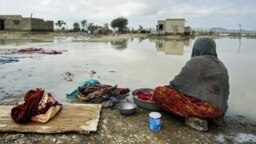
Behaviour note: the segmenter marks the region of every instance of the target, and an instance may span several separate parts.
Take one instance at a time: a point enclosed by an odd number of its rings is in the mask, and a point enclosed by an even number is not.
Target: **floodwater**
[[[58,50],[65,51],[60,55],[24,54],[15,55],[23,58],[19,59],[19,62],[14,63],[0,64],[0,100],[4,97],[5,93],[14,93],[25,92],[31,89],[38,87],[42,88],[50,92],[61,101],[66,101],[66,94],[72,91],[82,82],[89,79],[96,79],[105,84],[118,85],[118,87],[127,87],[133,90],[137,88],[153,88],[160,85],[167,85],[181,69],[190,58],[193,44],[196,39],[178,40],[167,41],[163,40],[132,39],[114,42],[74,42],[70,38],[66,39],[56,39],[51,42],[19,41],[14,41],[0,40],[0,57],[6,55],[5,51],[32,47],[43,48],[49,50]],[[218,56],[226,66],[228,70],[230,78],[230,90],[228,115],[242,115],[256,122],[256,113],[255,109],[256,97],[255,98],[256,90],[255,84],[256,80],[255,72],[256,74],[256,39],[236,38],[215,38],[217,48]],[[72,73],[69,77],[71,81],[65,80],[68,72]],[[91,74],[92,69],[96,74]]]

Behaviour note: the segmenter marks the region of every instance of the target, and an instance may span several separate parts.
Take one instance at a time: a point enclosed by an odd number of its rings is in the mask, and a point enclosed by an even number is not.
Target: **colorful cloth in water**
[[[41,54],[46,54],[51,55],[62,54],[62,51],[52,50],[45,50],[42,48],[35,48],[31,47],[33,48],[27,48],[18,50],[14,52],[11,53],[15,53],[30,54],[36,53]]]
[[[62,106],[61,104],[52,97],[52,95],[44,90],[38,88],[35,90],[31,90],[27,92],[24,98],[25,103],[18,105],[11,110],[11,116],[14,121],[18,123],[23,123],[27,122],[31,120],[37,122],[45,123],[49,121],[52,118],[61,110]]]
[[[206,102],[197,99],[193,97],[187,96],[177,91],[176,90],[166,86],[160,86],[155,89],[153,94],[153,98],[157,105],[165,110],[169,112],[172,112],[178,115],[186,117],[195,116],[205,118],[216,118],[222,116],[222,114],[221,110],[220,110],[214,106]]]
[[[19,57],[0,57],[0,64],[3,63],[1,64],[9,63],[18,62],[19,60],[18,61]]]

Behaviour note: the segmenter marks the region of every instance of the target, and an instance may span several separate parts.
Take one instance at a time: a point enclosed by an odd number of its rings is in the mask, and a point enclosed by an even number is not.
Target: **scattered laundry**
[[[1,57],[0,58],[0,64],[11,63],[15,62],[19,62],[19,59],[24,57],[9,57],[3,56]]]
[[[43,54],[47,54],[51,55],[62,54],[62,52],[60,51],[54,50],[50,50],[48,51],[44,50],[40,53]]]
[[[16,53],[29,53],[38,52],[43,50],[43,48],[32,48],[34,47],[30,48],[22,49],[16,51]],[[15,53],[14,51],[13,53]]]
[[[19,62],[19,60],[20,58],[24,58],[25,57],[17,57],[11,56],[9,55],[18,54],[42,54],[53,55],[62,54],[62,53],[67,51],[65,50],[61,51],[53,50],[45,50],[42,48],[38,48],[30,47],[32,48],[28,48],[16,50],[7,50],[9,51],[4,54],[9,56],[8,57],[6,56],[1,56],[0,59],[0,64],[11,63],[15,62]]]
[[[64,53],[62,51],[52,50],[45,50],[42,48],[36,48],[33,47],[29,48],[22,49],[15,51],[11,52],[12,54],[16,53],[29,54],[37,53],[40,54],[44,54],[53,55],[60,54]]]

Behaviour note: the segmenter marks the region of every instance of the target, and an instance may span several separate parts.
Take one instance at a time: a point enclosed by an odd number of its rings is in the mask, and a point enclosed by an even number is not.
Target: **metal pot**
[[[126,115],[130,115],[134,113],[136,111],[137,105],[133,103],[129,102],[121,102],[120,104],[119,102],[118,108],[121,114]]]

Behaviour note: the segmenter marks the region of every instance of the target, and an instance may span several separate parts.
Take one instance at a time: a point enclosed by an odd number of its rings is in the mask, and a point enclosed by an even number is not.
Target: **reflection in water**
[[[237,53],[239,53],[241,45],[241,35],[239,38],[239,44],[238,48]]]
[[[50,39],[46,41],[44,40],[45,41],[33,39],[0,39],[0,46],[3,45],[1,46],[6,45],[13,45],[17,46],[31,43],[35,43],[46,42],[54,42],[52,41],[54,40]]]
[[[138,37],[139,43],[140,43],[144,41],[146,39],[144,37],[140,37],[139,39]]]
[[[190,58],[193,44],[196,39],[186,40],[174,40],[170,41],[146,39],[142,42],[136,39],[125,41],[97,43],[91,42],[70,42],[63,41],[48,43],[30,43],[22,44],[18,47],[6,45],[1,45],[1,43],[9,44],[8,40],[0,40],[0,55],[9,49],[29,47],[42,47],[51,50],[51,49],[66,50],[65,54],[56,56],[50,55],[39,56],[35,55],[30,58],[25,58],[16,63],[0,65],[0,93],[3,91],[10,93],[20,90],[25,91],[35,87],[40,87],[49,90],[61,100],[65,101],[65,94],[73,90],[79,83],[91,78],[89,71],[93,70],[97,71],[95,78],[103,83],[113,84],[117,84],[121,87],[127,87],[132,90],[143,87],[153,88],[160,85],[167,85],[181,69]],[[256,110],[254,112],[256,100],[255,95],[256,91],[255,87],[256,59],[255,55],[256,51],[255,47],[256,43],[256,39],[247,39],[242,37],[240,41],[244,42],[239,46],[238,38],[215,38],[217,48],[218,56],[228,69],[230,80],[230,93],[228,103],[229,104],[228,115],[242,115],[247,117],[256,121]],[[66,72],[70,72],[75,75],[73,81],[67,83],[61,75]],[[157,51],[165,52],[165,49],[182,49],[174,51],[169,50],[168,53],[175,54],[184,54],[179,56],[171,55],[161,55]],[[241,47],[237,55],[238,47]],[[3,95],[0,94],[0,100]]]
[[[26,39],[22,40],[24,39],[0,39],[0,45],[20,45],[28,43],[33,43],[42,42],[38,40]]]
[[[132,43],[134,39],[134,38],[133,36],[130,40]]]
[[[127,45],[128,40],[122,40],[120,41],[112,41],[110,42],[112,46],[113,47],[118,50],[122,50],[126,49],[128,44]]]
[[[179,39],[175,40],[163,40],[159,39],[161,40],[156,40],[156,48],[158,52],[163,52],[168,55],[183,55],[183,50],[184,46],[189,46],[189,39],[177,40]]]

